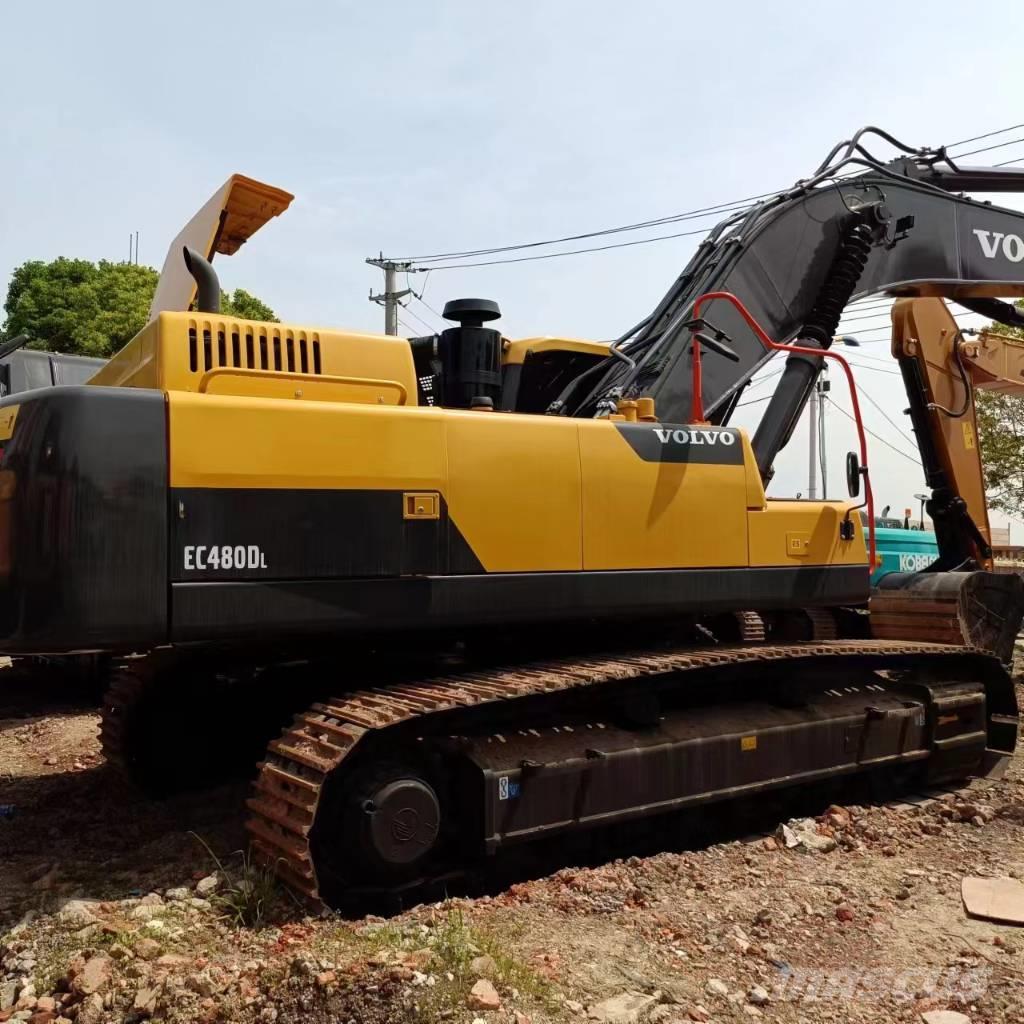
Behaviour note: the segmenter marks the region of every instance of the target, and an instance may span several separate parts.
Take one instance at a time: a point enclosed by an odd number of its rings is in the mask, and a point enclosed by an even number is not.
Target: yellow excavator
[[[151,793],[210,782],[230,755],[256,764],[248,827],[257,854],[313,901],[419,899],[509,847],[782,787],[866,772],[933,781],[1001,771],[1015,747],[1019,717],[1005,665],[1024,610],[1021,579],[993,573],[973,411],[975,387],[1018,388],[1024,348],[1010,336],[964,337],[940,296],[1015,328],[1024,318],[1000,297],[1024,296],[1024,214],[965,198],[963,191],[1024,191],[1024,172],[959,166],[941,150],[911,149],[881,132],[904,155],[883,164],[864,147],[869,128],[840,144],[807,180],[732,215],[712,230],[656,309],[613,343],[502,336],[491,300],[455,299],[444,307],[452,328],[419,339],[366,335],[295,323],[256,323],[221,314],[213,256],[232,252],[291,201],[288,193],[237,175],[217,192],[170,247],[147,327],[82,386],[51,387],[0,400],[0,650],[13,656],[106,657],[111,665],[101,733],[108,759]],[[820,371],[847,302],[874,293],[894,296],[894,345],[926,474],[940,555],[925,573],[889,575],[872,595],[873,514],[866,444],[847,458],[851,501],[770,500],[765,489]],[[754,435],[727,425],[752,376],[779,350],[786,365]]]

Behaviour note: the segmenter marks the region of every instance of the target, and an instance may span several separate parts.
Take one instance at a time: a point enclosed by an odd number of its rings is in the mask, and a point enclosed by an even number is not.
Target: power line
[[[857,363],[848,357],[848,361],[851,366],[870,372],[896,376],[898,377],[902,376],[898,371],[886,369],[879,367]]]
[[[877,313],[867,313],[863,316],[849,317],[843,317],[839,323],[852,323],[870,320],[874,321],[887,320],[889,314]]]
[[[402,326],[409,332],[410,336],[415,336],[419,333],[404,321],[401,316],[396,315],[396,319],[398,323]]]
[[[425,328],[432,334],[435,332],[435,328],[420,317],[414,310],[410,309],[407,304],[403,304],[402,307],[408,314],[414,318]]]
[[[708,234],[705,228],[693,230],[600,246],[529,256],[484,261],[435,265],[430,269],[434,271],[463,268],[470,268],[503,264],[510,264],[570,256],[647,244],[653,242],[690,236]]]
[[[645,229],[682,221],[703,218],[724,213],[733,212],[753,202],[776,195],[775,191],[670,215],[638,222],[548,239],[501,246],[409,257],[404,261],[422,263],[437,260],[465,258],[547,246],[613,234]]]
[[[853,352],[850,353],[850,358],[863,359],[874,362],[879,362],[891,367],[893,362],[892,356],[887,358],[883,357],[875,356],[865,353],[857,352],[855,356]]]
[[[1024,128],[1024,124],[1019,124],[993,131],[987,132],[955,143],[947,144],[947,149],[977,141],[1004,133],[1016,129]]]
[[[420,294],[415,295],[416,299],[430,311],[438,320],[443,321],[444,319],[443,315],[439,313],[428,303],[424,300],[421,292]]]
[[[871,436],[905,458],[919,466],[921,465],[921,461],[898,448],[865,426],[863,430]],[[856,418],[840,406],[832,399],[828,397],[829,404],[831,405],[849,419],[856,423]]]
[[[751,382],[747,387],[756,387],[771,379],[780,375],[784,371],[784,367],[772,372]]]
[[[875,296],[869,296],[864,299],[857,300],[849,304],[846,309],[856,313],[865,312],[874,309],[890,308],[895,299],[887,296],[884,300],[868,305],[861,305],[871,299],[878,298]]]
[[[785,190],[785,187],[771,191],[678,213],[596,230],[528,242],[466,250],[461,250],[405,257],[396,262],[415,262],[420,263],[451,259],[460,259],[547,246],[632,231],[737,211],[748,205],[774,196]],[[1024,125],[1014,125],[949,144],[947,149],[1003,134]],[[957,158],[1004,147],[1024,138],[999,143],[958,154]],[[836,176],[844,177],[859,173],[855,168]],[[579,253],[565,253],[573,256]],[[654,237],[651,241],[662,240]]]
[[[1019,142],[1024,142],[1024,136],[1004,142],[956,154],[952,159],[959,160],[967,156],[971,156],[1001,148]]]
[[[469,259],[471,262],[438,263],[432,268],[411,268],[416,272],[428,273],[433,269],[462,269],[524,262],[605,251],[707,233],[705,229],[658,235],[633,241],[581,248],[562,252],[488,260],[473,260],[474,257],[514,252],[634,231],[690,220],[700,219],[743,211],[756,202],[776,196],[785,191],[784,188],[727,202],[720,203],[684,212],[627,224],[552,238],[502,246],[427,254],[390,262],[399,264],[422,263],[451,259],[456,260]],[[1014,125],[949,144],[946,149],[1002,134],[1024,126]],[[1024,136],[957,154],[959,158],[993,150],[1024,141]],[[862,173],[857,168],[835,174],[834,180]],[[995,166],[1004,166],[1022,161],[1022,157]],[[440,317],[428,304],[424,303],[434,315]]]
[[[406,273],[406,282],[409,293],[418,301],[439,321],[443,324],[445,318],[434,309],[430,304],[426,302],[424,297],[429,281],[431,270],[427,270],[423,279],[421,290],[417,293],[412,286],[408,270]]]
[[[855,332],[856,336],[872,334],[891,331],[891,325],[887,324],[883,324],[878,326],[862,328]],[[968,310],[956,311],[949,309],[950,315],[955,319],[966,317],[979,317],[984,320],[986,317]]]
[[[743,402],[737,404],[736,409],[737,409],[767,401],[769,401],[773,396],[773,394],[769,394],[758,398]]]
[[[438,327],[431,329],[438,331],[442,331],[448,327],[445,325],[442,317],[434,311],[432,307],[422,301],[419,297],[414,294],[414,298],[432,314],[434,318],[441,322]]]
[[[858,392],[867,400],[900,435],[912,445],[916,446],[916,442],[905,431],[902,427],[893,421],[881,406],[872,397],[865,389],[861,388]]]

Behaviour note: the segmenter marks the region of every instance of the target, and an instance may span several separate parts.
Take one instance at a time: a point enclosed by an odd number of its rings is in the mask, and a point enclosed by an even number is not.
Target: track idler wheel
[[[318,813],[311,837],[313,858],[324,895],[330,904],[344,891],[392,888],[430,873],[426,867],[434,862],[442,846],[442,801],[426,773],[410,761],[388,760],[340,771],[327,781],[325,799]]]
[[[370,867],[385,872],[404,869],[418,862],[434,848],[439,834],[441,815],[440,803],[434,790],[426,781],[396,767],[361,787],[354,824],[364,858]]]

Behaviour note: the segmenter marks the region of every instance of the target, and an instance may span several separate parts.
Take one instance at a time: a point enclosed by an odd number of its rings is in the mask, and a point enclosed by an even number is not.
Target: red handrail
[[[862,420],[856,385],[851,367],[843,356],[828,349],[820,349],[777,342],[769,337],[739,299],[732,293],[722,291],[704,293],[694,301],[694,318],[700,318],[701,307],[707,302],[714,300],[728,301],[740,314],[767,349],[834,359],[842,366],[847,378],[860,448],[861,466],[864,476],[866,501],[869,524],[869,553],[871,572],[876,568],[876,551],[873,495],[868,470],[866,436]],[[695,333],[693,339],[693,387],[692,416],[694,422],[705,422],[702,397],[702,377],[700,361],[700,344]]]

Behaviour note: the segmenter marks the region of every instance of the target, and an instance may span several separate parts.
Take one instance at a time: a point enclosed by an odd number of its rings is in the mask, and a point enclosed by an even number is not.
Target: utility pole
[[[412,265],[410,262],[397,262],[384,259],[382,254],[377,258],[367,258],[366,263],[381,268],[384,272],[384,290],[376,295],[371,291],[369,295],[369,300],[383,306],[385,311],[385,333],[389,335],[398,335],[398,309],[400,299],[412,293],[411,289],[396,290],[396,273],[401,272],[408,272]]]
[[[817,497],[818,432],[818,403],[819,399],[817,381],[815,382],[809,398],[809,451],[808,474],[808,499],[814,501]]]
[[[825,446],[825,397],[830,390],[830,383],[823,368],[810,393],[808,407],[809,423],[808,500],[817,500],[817,481],[819,460],[821,464],[822,499],[827,501],[827,474],[825,460],[820,458],[821,451]]]

